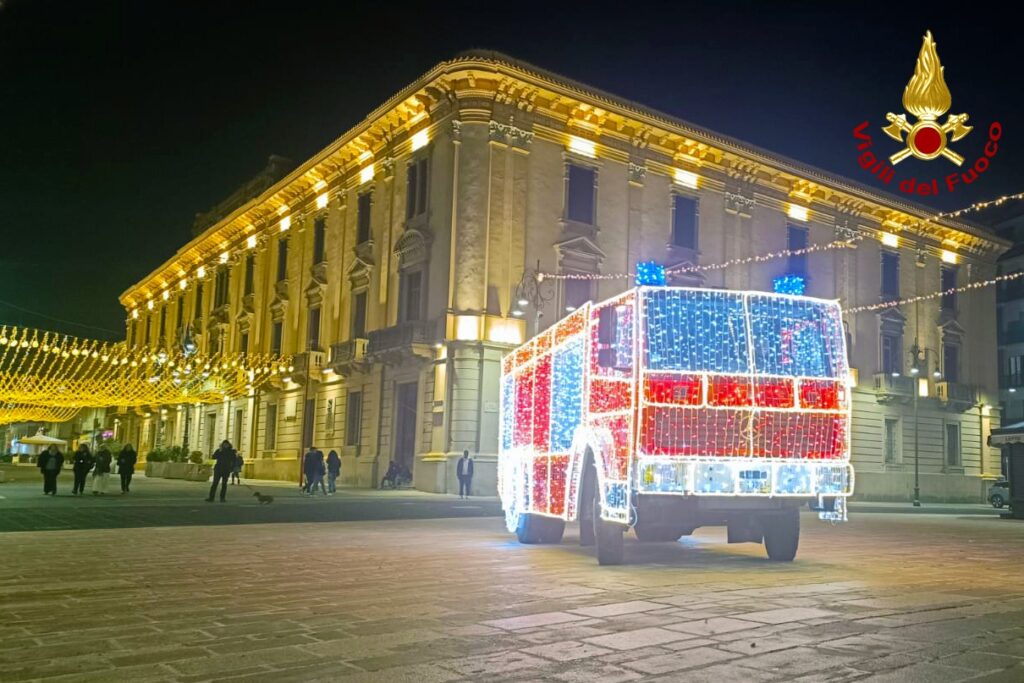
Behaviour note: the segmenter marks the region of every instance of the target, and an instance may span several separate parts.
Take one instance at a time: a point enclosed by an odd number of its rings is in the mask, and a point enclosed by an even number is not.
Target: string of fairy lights
[[[291,372],[290,360],[263,354],[189,354],[183,350],[172,353],[68,336],[32,328],[0,326],[0,424],[23,421],[64,421],[83,408],[120,406],[128,408],[180,403],[212,403],[247,395],[273,376]]]
[[[189,355],[184,351],[166,352],[58,334],[31,328],[0,326],[0,424],[23,421],[65,421],[83,407],[138,407],[185,403],[212,403],[247,395],[274,375],[290,373],[289,359],[263,354],[235,354]],[[865,239],[864,233],[847,238],[799,249],[786,249],[709,264],[684,264],[664,269],[668,275],[718,270],[839,249],[856,249]],[[879,310],[985,288],[1024,277],[1024,272],[1015,272],[942,290],[900,299],[846,308],[845,312],[851,314]],[[959,210],[936,213],[930,220],[952,218],[1024,198],[1024,191],[974,203]],[[536,278],[560,280],[578,279],[607,280],[634,277],[631,273],[583,274],[540,272]]]
[[[856,249],[866,238],[866,234],[858,234],[848,238],[798,249],[789,249],[733,259],[713,264],[684,264],[664,268],[664,275],[692,273],[722,270],[732,267],[761,263],[773,260],[841,249]],[[871,304],[844,308],[845,313],[853,314],[880,310],[986,288],[1024,277],[1024,272],[1016,272],[924,294]],[[929,220],[934,221],[946,218],[953,218],[1003,204],[1009,201],[1024,199],[1024,191],[977,202],[958,210],[935,213]],[[540,272],[536,275],[539,280],[609,280],[638,277],[633,273],[611,273],[601,274]]]

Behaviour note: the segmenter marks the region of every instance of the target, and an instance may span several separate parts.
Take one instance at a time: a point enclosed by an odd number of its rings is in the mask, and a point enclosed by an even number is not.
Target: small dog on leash
[[[272,495],[261,494],[260,492],[254,492],[253,494],[258,500],[260,504],[268,504],[272,503],[274,499]]]

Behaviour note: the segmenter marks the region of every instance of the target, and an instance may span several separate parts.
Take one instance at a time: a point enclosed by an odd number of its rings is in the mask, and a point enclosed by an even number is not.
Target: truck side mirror
[[[607,306],[599,311],[598,330],[598,342],[603,345],[614,345],[617,340],[617,333],[618,329],[617,320],[617,312],[615,306]]]

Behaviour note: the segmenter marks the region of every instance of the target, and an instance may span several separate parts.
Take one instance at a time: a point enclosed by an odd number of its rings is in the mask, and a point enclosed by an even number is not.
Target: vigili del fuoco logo
[[[889,125],[881,128],[884,133],[901,144],[902,148],[887,156],[872,151],[874,142],[868,131],[871,124],[866,120],[852,130],[860,153],[858,164],[889,186],[895,181],[900,192],[923,196],[938,195],[943,187],[950,194],[960,184],[971,184],[988,169],[991,159],[996,155],[1002,132],[1001,124],[995,120],[988,128],[988,137],[982,155],[965,168],[965,158],[951,146],[970,134],[974,127],[966,125],[969,117],[967,113],[948,114],[944,123],[941,118],[952,107],[952,96],[944,78],[944,68],[940,62],[933,36],[929,30],[925,35],[913,74],[904,90],[902,102],[907,113],[885,114]],[[910,157],[925,161],[943,159],[960,169],[941,177],[919,178],[912,176],[896,181],[896,166]]]

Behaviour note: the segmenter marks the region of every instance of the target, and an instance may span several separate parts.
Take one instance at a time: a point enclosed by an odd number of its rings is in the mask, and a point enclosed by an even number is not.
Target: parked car
[[[994,482],[990,487],[988,493],[988,501],[996,508],[1001,508],[1008,503],[1010,499],[1009,490],[1009,482],[1005,480]]]

